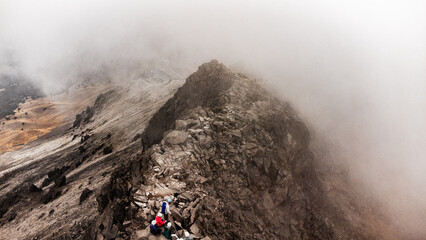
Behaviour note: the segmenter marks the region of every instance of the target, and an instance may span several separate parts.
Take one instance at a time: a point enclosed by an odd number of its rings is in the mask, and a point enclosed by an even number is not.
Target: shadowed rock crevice
[[[222,93],[230,88],[234,80],[238,76],[216,60],[214,60],[209,63],[204,64],[199,67],[197,72],[194,73],[188,77],[184,86],[178,89],[175,95],[153,116],[144,132],[142,136],[142,142],[144,149],[146,149],[153,144],[159,142],[162,138],[165,131],[169,130],[178,118],[188,110],[198,106],[209,107],[213,108],[224,103],[219,98],[221,93]]]

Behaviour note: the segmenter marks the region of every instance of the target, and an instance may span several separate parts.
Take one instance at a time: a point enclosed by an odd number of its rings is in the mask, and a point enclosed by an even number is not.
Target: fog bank
[[[1,0],[0,5],[0,62],[2,71],[11,71],[10,62],[49,94],[91,74],[106,71],[111,79],[135,77],[134,70],[149,63],[168,64],[175,68],[194,71],[198,65],[215,57],[229,66],[237,66],[263,79],[275,92],[291,102],[313,129],[331,144],[335,158],[349,164],[351,175],[379,198],[394,219],[411,230],[424,234],[426,222],[426,13],[426,2],[413,0],[374,1],[340,1],[336,0],[314,1],[171,1],[167,2],[151,1],[46,1]]]

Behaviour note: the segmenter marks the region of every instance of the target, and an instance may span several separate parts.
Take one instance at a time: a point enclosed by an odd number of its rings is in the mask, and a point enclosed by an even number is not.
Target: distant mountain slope
[[[43,95],[40,90],[36,88],[33,84],[22,78],[19,78],[15,76],[9,76],[4,74],[0,74],[0,119],[13,114],[14,110],[18,108],[19,103],[23,102],[26,97],[32,97],[33,99],[41,97]]]
[[[140,141],[136,141],[152,116],[173,94],[183,81],[179,74],[168,69],[167,74],[159,74],[151,68],[145,77],[117,85],[101,82],[84,86],[78,86],[54,97],[45,110],[39,103],[47,104],[47,101],[39,99],[22,107],[35,108],[35,112],[17,114],[17,119],[8,121],[1,129],[0,137],[7,136],[6,128],[13,127],[7,125],[20,125],[19,133],[22,126],[30,128],[29,118],[35,123],[61,118],[60,125],[48,133],[16,150],[0,154],[0,240],[4,235],[9,239],[81,239],[84,232],[98,215],[98,207],[96,199],[101,192],[103,185],[109,182],[115,170],[134,158],[141,150]],[[83,114],[85,120],[81,122],[75,121]],[[26,121],[26,125],[21,125],[21,121]],[[40,113],[41,119],[35,118]],[[77,112],[81,112],[76,118]],[[94,113],[86,116],[90,112]]]

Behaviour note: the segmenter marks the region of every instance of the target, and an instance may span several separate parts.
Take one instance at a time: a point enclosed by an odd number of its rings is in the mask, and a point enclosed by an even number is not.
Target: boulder
[[[197,205],[191,209],[190,221],[190,225],[192,223],[194,223],[198,216],[201,209],[200,206],[201,208],[201,204],[199,204]]]
[[[167,134],[164,139],[165,139],[166,142],[172,145],[180,144],[185,142],[188,137],[188,136],[185,132],[181,131],[175,131],[177,130],[173,131],[172,131]]]
[[[280,205],[284,202],[287,197],[288,191],[288,186],[283,186],[285,187],[278,187],[275,189],[274,196],[274,203],[275,207],[279,206]]]
[[[264,192],[266,193],[263,193],[263,197],[262,198],[263,202],[262,203],[264,208],[267,209],[273,209],[274,207],[274,202],[271,196],[268,192]]]
[[[139,201],[136,200],[132,202],[138,207],[141,208],[147,207],[145,206],[147,205]]]
[[[112,153],[113,149],[112,146],[108,146],[103,149],[103,154],[106,155],[110,153]]]
[[[32,192],[41,192],[42,190],[33,184],[31,184],[30,188],[29,186],[29,191]]]
[[[149,235],[148,240],[166,240],[166,239],[163,235],[159,234],[161,235]]]
[[[175,123],[175,129],[178,130],[186,130],[188,125],[188,122],[184,120],[176,120]]]
[[[117,237],[118,233],[118,227],[115,225],[114,225],[109,229],[104,229],[102,232],[102,233],[106,239],[115,239]]]
[[[79,204],[81,204],[91,195],[93,191],[87,188],[85,188],[82,192],[80,196]]]
[[[197,120],[191,119],[186,120],[187,122],[187,128],[192,128],[197,126],[198,124],[199,126],[199,122]]]
[[[151,235],[150,232],[150,228],[149,226],[143,230],[139,230],[135,231],[133,238],[133,240],[144,240],[149,239],[147,238]]]
[[[190,232],[194,235],[195,238],[201,238],[201,235],[200,230],[197,224],[195,223],[193,224],[192,224],[190,228]]]
[[[175,221],[181,222],[183,221],[183,217],[182,216],[178,210],[174,208],[172,208],[170,209],[171,213],[172,216]]]
[[[168,188],[162,188],[160,189],[156,189],[155,192],[154,196],[157,197],[164,197],[172,195],[176,192],[176,190]]]

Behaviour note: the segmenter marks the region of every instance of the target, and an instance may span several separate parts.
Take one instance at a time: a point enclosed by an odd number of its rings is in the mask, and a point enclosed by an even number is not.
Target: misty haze
[[[426,239],[426,2],[418,0],[365,1],[339,0],[205,1],[186,0],[176,1],[109,1],[0,0],[0,239],[273,239]]]

